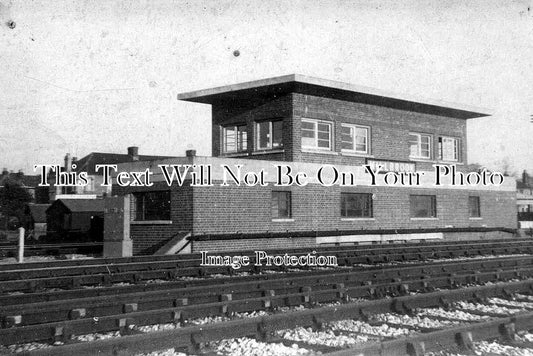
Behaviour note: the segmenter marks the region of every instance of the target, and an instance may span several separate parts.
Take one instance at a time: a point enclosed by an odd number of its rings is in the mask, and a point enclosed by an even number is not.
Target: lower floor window
[[[372,194],[362,193],[341,193],[341,217],[365,218],[369,218],[373,217],[372,200]]]
[[[469,196],[469,201],[468,199],[469,207],[469,217],[479,217],[481,216],[480,211],[480,200],[479,196]]]
[[[136,221],[159,220],[170,220],[170,191],[152,191],[150,192],[141,192],[133,194],[135,211],[133,215]]]
[[[413,218],[434,218],[437,216],[436,209],[436,197],[433,195],[410,195],[410,216]]]
[[[272,193],[271,204],[272,218],[275,219],[291,218],[291,193],[283,191],[273,191]]]

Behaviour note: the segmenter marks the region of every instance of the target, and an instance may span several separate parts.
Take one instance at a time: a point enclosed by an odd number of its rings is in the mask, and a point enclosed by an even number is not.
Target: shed
[[[76,235],[81,235],[90,240],[102,240],[103,233],[104,199],[58,199],[46,210],[47,222],[47,229],[49,233],[57,234],[63,237],[68,237]]]

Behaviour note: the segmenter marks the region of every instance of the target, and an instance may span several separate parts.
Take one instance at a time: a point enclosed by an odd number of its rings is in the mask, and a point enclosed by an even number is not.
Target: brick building
[[[197,157],[192,153],[187,157],[147,162],[124,163],[118,167],[123,171],[141,171],[149,167],[154,173],[152,187],[113,187],[113,194],[131,196],[130,230],[134,254],[155,252],[175,239],[189,242],[188,249],[194,251],[209,250],[256,249],[370,241],[485,238],[512,236],[517,224],[515,182],[507,177],[499,186],[435,184],[434,164],[454,165],[458,172],[468,172],[466,152],[466,120],[489,115],[484,110],[454,104],[404,97],[364,87],[296,75],[291,75],[177,95],[178,99],[212,105],[212,157]],[[183,184],[168,185],[158,165],[194,165],[196,178],[205,167],[212,167],[210,172],[203,173],[212,180],[213,186],[191,186],[195,176],[188,173]],[[307,186],[275,186],[278,166],[309,174]],[[243,173],[265,171],[265,184],[250,185],[233,183],[228,168],[235,174],[239,165]],[[382,182],[386,172],[408,173],[425,172],[417,184],[392,185]],[[317,173],[324,166],[326,179],[333,179],[333,170],[348,173],[349,184],[328,186],[317,180]],[[375,183],[363,165],[383,168]],[[229,184],[221,187],[224,178]]]

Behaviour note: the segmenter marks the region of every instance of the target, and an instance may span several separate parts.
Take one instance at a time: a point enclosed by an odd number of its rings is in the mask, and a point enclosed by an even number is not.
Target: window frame
[[[426,194],[410,194],[409,199],[410,207],[409,211],[411,220],[412,219],[438,219],[437,208],[437,202],[436,195]],[[417,216],[416,212],[417,208],[413,206],[414,201],[412,200],[415,198],[419,198],[421,197],[427,197],[431,199],[430,213],[429,215],[421,216]],[[419,208],[418,211],[420,210]]]
[[[416,132],[409,132],[409,158],[412,159],[427,160],[431,160],[433,156],[433,135],[431,134]],[[429,139],[428,157],[423,156],[422,155],[422,137],[428,137]],[[411,148],[411,142],[412,144],[411,136],[417,136],[417,155],[412,155]]]
[[[247,129],[248,127],[246,123],[242,124],[238,124],[228,125],[221,126],[222,130],[221,129],[222,141],[221,150],[223,154],[227,154],[247,152],[248,148],[248,133]],[[235,145],[236,147],[234,151],[227,150],[227,137],[226,133],[230,130],[228,129],[232,129],[233,133],[235,136]],[[239,133],[239,132],[244,132],[246,135],[246,140],[243,140]],[[237,129],[241,127],[245,127],[243,131]],[[243,141],[246,147],[243,148]]]
[[[272,190],[271,195],[271,202],[270,206],[271,210],[271,216],[272,220],[289,220],[293,219],[292,206],[292,195],[290,191],[280,190]],[[287,215],[280,215],[280,199],[282,198],[282,194],[286,203],[286,207]],[[274,202],[276,198],[276,213],[274,213],[275,209]]]
[[[305,150],[305,149],[327,151],[334,151],[334,123],[331,121],[317,119],[305,118],[301,118],[301,125],[300,129],[301,137],[301,148]],[[302,134],[303,128],[303,123],[305,122],[310,123],[314,125],[313,131],[314,135],[314,145],[310,146],[311,145],[304,145],[304,138]],[[323,124],[328,125],[329,129],[329,136],[328,140],[329,144],[329,147],[319,147],[318,142],[319,142],[318,133],[319,133],[318,128],[318,124]]]
[[[283,149],[284,145],[283,138],[283,118],[276,118],[278,119],[273,119],[257,121],[256,120],[254,129],[255,137],[254,144],[255,142],[255,151],[259,151],[274,150]],[[268,135],[269,141],[267,147],[261,147],[260,142],[261,139],[260,134],[260,125],[268,122]],[[281,132],[280,143],[279,147],[273,147],[274,144],[273,129],[274,122],[280,122],[282,126]]]
[[[133,222],[161,221],[171,221],[171,190],[156,190],[152,191],[132,192],[133,200],[133,207],[134,211],[131,215]],[[168,210],[158,214],[157,216],[152,216],[146,217],[147,203],[146,197],[151,194],[163,194],[167,195],[168,199]],[[139,204],[142,204],[141,209],[139,209]],[[141,196],[142,200],[138,200]],[[141,210],[141,215],[138,214]],[[165,206],[161,207],[165,209]]]
[[[438,139],[438,156],[439,160],[447,162],[461,162],[460,145],[460,139],[456,137],[450,136],[439,136]],[[454,153],[456,156],[456,158],[445,158],[444,155],[444,140],[451,140],[455,142]]]
[[[369,126],[359,125],[357,124],[341,123],[341,152],[354,153],[352,154],[370,155],[371,127]],[[345,141],[343,139],[343,131],[342,133],[343,128],[348,128],[353,130],[353,139],[351,143],[353,145],[353,149],[347,149],[342,147]],[[361,151],[357,150],[357,129],[363,129],[366,131],[365,140],[365,151]]]
[[[373,210],[374,206],[373,201],[373,193],[355,192],[341,192],[340,197],[340,215],[342,219],[373,219],[374,217]],[[362,202],[363,207],[360,209],[362,213],[361,215],[348,215],[349,210],[346,206],[348,202],[344,199],[351,197],[353,198],[358,197],[363,197],[368,200]],[[356,209],[350,209],[355,210],[361,206],[357,206]],[[365,211],[368,211],[368,214],[365,214]],[[366,203],[369,205],[365,207]]]
[[[479,196],[471,195],[469,196],[468,197],[468,210],[469,218],[475,219],[477,218],[481,218],[481,200]],[[473,212],[471,203],[474,198],[476,202],[476,205],[477,215],[472,215],[472,211]]]

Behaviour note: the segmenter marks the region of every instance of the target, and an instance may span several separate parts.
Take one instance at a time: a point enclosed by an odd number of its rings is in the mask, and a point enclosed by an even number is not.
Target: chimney
[[[69,172],[71,171],[71,167],[72,161],[71,157],[69,153],[68,152],[65,156],[64,161],[65,166],[64,167],[67,172]]]
[[[192,149],[190,150],[186,150],[186,157],[195,157],[196,155],[196,150]]]
[[[2,176],[8,175],[9,174],[9,170],[8,172],[7,168],[4,167],[2,171]]]
[[[524,184],[528,184],[528,175],[525,169],[522,174],[522,181]]]
[[[138,147],[134,146],[132,146],[127,148],[128,152],[128,154],[130,157],[132,161],[138,161],[139,159],[138,151]]]

